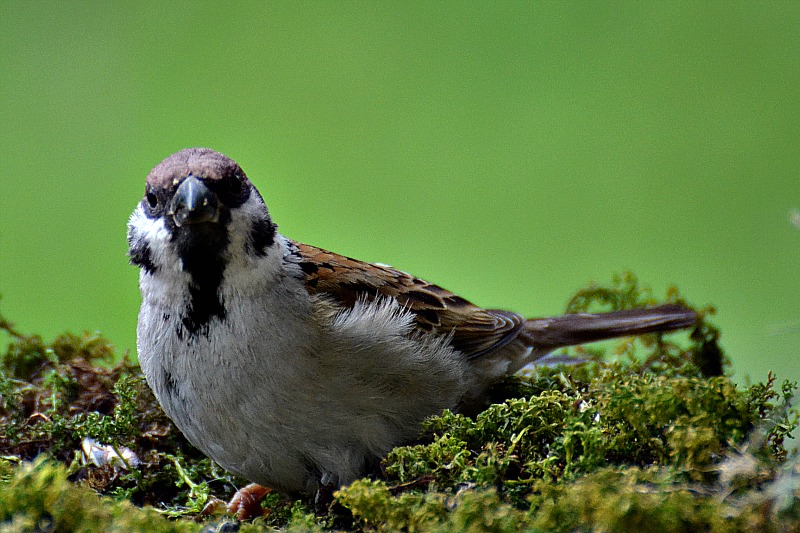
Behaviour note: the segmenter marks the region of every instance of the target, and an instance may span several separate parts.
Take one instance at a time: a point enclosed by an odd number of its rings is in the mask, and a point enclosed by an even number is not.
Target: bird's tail
[[[588,313],[579,313],[543,318],[528,319],[518,338],[534,348],[534,353],[540,357],[558,348],[624,336],[632,336],[650,333],[676,330],[691,326],[697,319],[695,312],[679,304],[665,304],[658,307],[617,311],[596,314]]]
[[[697,315],[691,310],[678,304],[667,304],[658,307],[617,311],[605,313],[578,313],[552,317],[528,319],[515,337],[500,348],[471,361],[473,369],[479,384],[473,392],[465,396],[459,408],[464,413],[475,413],[484,405],[486,385],[500,381],[505,377],[515,373],[528,364],[537,362],[548,364],[563,362],[576,362],[575,359],[556,356],[544,357],[559,348],[618,337],[639,335],[649,333],[670,331],[690,327],[697,321]]]

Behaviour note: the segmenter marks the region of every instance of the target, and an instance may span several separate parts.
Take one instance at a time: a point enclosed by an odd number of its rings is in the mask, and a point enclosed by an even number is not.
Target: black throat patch
[[[227,313],[219,292],[226,265],[225,253],[229,244],[228,225],[230,218],[230,211],[225,209],[220,212],[220,219],[218,223],[210,224],[201,224],[172,228],[172,238],[178,255],[182,261],[183,270],[192,276],[189,288],[190,300],[183,314],[182,324],[185,331],[191,337],[199,334],[208,335],[209,323],[214,316],[223,321]],[[181,336],[183,332],[179,331],[177,335]]]

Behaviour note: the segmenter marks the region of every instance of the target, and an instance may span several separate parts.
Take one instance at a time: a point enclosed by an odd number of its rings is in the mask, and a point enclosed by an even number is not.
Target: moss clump
[[[800,526],[794,517],[798,491],[787,487],[799,480],[782,442],[788,429],[796,426],[796,414],[788,406],[795,386],[790,383],[775,391],[775,379],[741,390],[726,377],[706,378],[696,376],[639,374],[620,364],[597,365],[578,380],[555,369],[543,369],[535,376],[522,378],[534,394],[526,398],[513,398],[490,407],[473,419],[447,412],[426,422],[432,442],[394,449],[385,460],[386,481],[353,485],[339,492],[339,500],[368,526],[398,523],[398,509],[418,508],[427,523],[443,530],[454,525],[449,511],[459,506],[466,488],[491,491],[481,496],[482,506],[497,498],[496,517],[514,516],[517,523],[549,531],[601,530],[626,531],[638,526],[660,524],[664,531],[748,531],[747,524],[767,524],[783,519]],[[426,497],[410,503],[407,488]],[[549,388],[560,381],[560,389]],[[790,504],[777,502],[788,497]]]
[[[363,527],[380,531],[433,531],[448,532],[457,531],[472,532],[485,531],[510,532],[524,530],[533,525],[529,515],[524,511],[504,501],[495,488],[479,488],[467,487],[454,493],[434,491],[411,491],[393,495],[394,491],[384,482],[364,479],[356,482],[337,493],[337,499],[344,506],[352,511]]]
[[[55,531],[62,532],[107,531],[148,531],[181,532],[196,531],[196,527],[187,522],[171,522],[151,508],[140,509],[125,501],[115,501],[109,498],[99,498],[96,492],[69,482],[66,466],[42,456],[31,463],[23,462],[17,467],[7,471],[11,474],[3,480],[0,492],[0,531]]]
[[[719,333],[706,319],[714,310],[706,307],[694,331],[603,344],[601,348],[575,348],[567,355],[589,362],[561,367],[536,367],[527,374],[507,380],[492,391],[493,404],[473,418],[446,411],[428,420],[417,444],[394,449],[383,462],[381,474],[337,490],[334,504],[323,517],[310,513],[313,503],[293,500],[273,492],[264,500],[265,516],[240,526],[222,514],[223,504],[245,482],[226,473],[188,444],[159,408],[136,366],[124,359],[115,366],[111,346],[98,335],[64,335],[51,342],[22,334],[0,316],[0,327],[11,341],[0,359],[0,477],[0,530],[223,531],[240,527],[242,531],[308,531],[360,529],[383,531],[625,531],[637,528],[659,531],[800,531],[800,469],[795,452],[787,451],[785,440],[797,426],[798,414],[790,405],[797,384],[777,381],[771,373],[764,382],[741,388],[723,373],[729,364],[718,343]],[[658,304],[633,276],[624,275],[608,287],[590,286],[570,301],[569,311],[619,309]],[[117,453],[128,447],[136,455],[137,463],[94,461],[81,450],[87,436]],[[675,290],[669,291],[666,301],[685,303]]]

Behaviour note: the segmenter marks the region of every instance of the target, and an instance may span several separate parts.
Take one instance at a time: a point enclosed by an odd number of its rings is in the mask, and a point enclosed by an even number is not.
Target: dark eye
[[[234,179],[230,180],[228,184],[229,192],[233,197],[237,197],[241,195],[243,186],[241,179],[237,175]]]
[[[155,208],[157,205],[158,201],[156,195],[152,192],[148,191],[146,194],[146,199],[148,203],[151,208]]]
[[[208,182],[208,186],[219,197],[220,201],[229,207],[235,207],[241,205],[243,200],[242,196],[244,192],[244,185],[241,177],[234,175],[228,175],[222,179]]]

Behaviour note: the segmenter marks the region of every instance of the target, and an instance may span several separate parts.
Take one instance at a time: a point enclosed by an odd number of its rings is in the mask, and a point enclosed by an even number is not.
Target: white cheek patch
[[[245,241],[239,236],[235,239],[236,245],[232,242],[229,248],[229,256],[220,290],[223,301],[232,301],[240,296],[258,294],[281,277],[284,264],[284,258],[288,248],[285,238],[276,233],[275,241],[263,257],[245,253],[245,248],[240,247]]]
[[[182,271],[182,262],[170,245],[170,235],[165,226],[162,218],[153,219],[146,216],[140,204],[130,217],[128,225],[131,241],[144,241],[148,245],[151,255],[151,259],[154,265],[163,270]]]
[[[181,259],[175,252],[170,242],[170,235],[161,218],[153,219],[146,216],[140,204],[129,218],[128,228],[130,241],[134,243],[139,242],[145,242],[150,252],[150,260],[157,270],[153,273],[149,273],[142,269],[140,273],[140,285],[143,295],[159,301],[170,302],[185,302],[188,297],[188,285],[190,281],[190,275],[183,271]]]
[[[256,292],[280,276],[284,256],[286,252],[286,243],[279,234],[275,233],[275,241],[263,255],[256,254],[252,240],[254,222],[268,217],[267,209],[259,195],[254,191],[244,204],[230,210],[231,217],[227,224],[228,244],[221,252],[226,264],[221,284],[217,289],[223,302],[234,298],[238,295]],[[149,218],[145,213],[144,208],[140,203],[131,216],[128,225],[130,242],[146,243],[150,260],[157,270],[152,274],[142,269],[140,277],[140,286],[143,292],[147,291],[149,297],[165,303],[171,298],[182,305],[189,300],[188,288],[192,280],[190,274],[183,270],[183,262],[170,239],[171,235],[162,218]]]
[[[251,236],[254,222],[268,216],[268,211],[262,200],[258,195],[254,189],[250,195],[247,201],[238,207],[231,210],[231,219],[228,226],[228,234],[230,241],[229,250],[235,251],[234,260],[238,253],[252,248]]]

